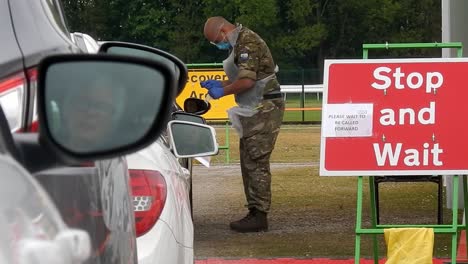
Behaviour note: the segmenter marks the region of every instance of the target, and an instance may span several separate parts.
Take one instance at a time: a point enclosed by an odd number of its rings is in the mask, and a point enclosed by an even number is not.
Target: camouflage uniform
[[[279,133],[284,111],[284,102],[281,96],[273,99],[260,99],[257,106],[258,112],[251,117],[240,117],[240,122],[243,130],[243,134],[239,144],[241,168],[245,193],[247,202],[247,206],[250,210],[254,208],[265,213],[269,213],[271,202],[271,184],[270,157]],[[254,32],[243,26],[239,33],[234,49],[234,62],[238,68],[238,72],[237,79],[248,78],[257,81],[257,82],[269,76],[275,77],[275,64],[267,44]],[[275,93],[276,95],[280,95],[280,86],[276,78],[272,78],[266,82],[262,95]],[[236,102],[238,97],[243,94],[236,94]]]

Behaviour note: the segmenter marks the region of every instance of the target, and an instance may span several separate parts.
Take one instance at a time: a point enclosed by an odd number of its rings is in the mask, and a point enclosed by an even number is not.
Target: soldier
[[[268,230],[267,214],[270,210],[271,200],[271,184],[270,157],[279,133],[284,111],[284,102],[276,76],[276,66],[269,49],[264,40],[251,30],[239,24],[234,25],[222,17],[211,17],[206,22],[204,28],[204,34],[207,40],[218,48],[231,51],[229,57],[223,61],[223,68],[229,80],[224,81],[210,80],[201,82],[201,86],[207,89],[209,94],[212,98],[217,99],[230,94],[234,94],[237,106],[228,110],[230,120],[239,133],[240,143],[239,142],[241,168],[245,194],[249,211],[244,218],[230,223],[230,229],[240,232],[256,232]]]

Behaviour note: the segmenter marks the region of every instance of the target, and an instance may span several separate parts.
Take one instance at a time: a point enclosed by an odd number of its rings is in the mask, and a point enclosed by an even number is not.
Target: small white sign
[[[324,137],[367,137],[372,136],[373,118],[373,104],[325,104],[322,120],[323,131],[322,132]]]

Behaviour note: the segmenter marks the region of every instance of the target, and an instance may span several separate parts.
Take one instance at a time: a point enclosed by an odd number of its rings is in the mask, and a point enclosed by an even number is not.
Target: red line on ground
[[[276,259],[216,259],[196,260],[195,264],[353,264],[355,259],[331,259],[327,258],[305,259],[283,258],[278,258]],[[360,264],[372,264],[375,262],[371,259],[361,259]],[[438,259],[434,259],[432,264],[443,264],[446,260]],[[379,264],[385,264],[385,259],[379,260]]]
[[[457,260],[462,261],[468,261],[467,251],[466,236],[465,230],[461,230],[460,233],[458,246],[457,255]]]
[[[323,109],[321,108],[316,108],[318,107],[312,108],[314,107],[310,107],[308,108],[285,108],[285,111],[307,111],[309,110],[314,111],[319,111]]]

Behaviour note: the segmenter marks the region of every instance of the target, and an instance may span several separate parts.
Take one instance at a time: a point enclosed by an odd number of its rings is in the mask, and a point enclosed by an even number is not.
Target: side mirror
[[[200,124],[206,124],[206,120],[202,117],[198,115],[187,113],[180,111],[181,112],[176,112],[172,113],[172,120],[184,121],[197,123]]]
[[[163,51],[158,49],[147,46],[131,43],[111,41],[110,42],[106,42],[101,45],[98,52],[101,53],[139,57],[154,60],[159,62],[165,64],[171,68],[176,77],[174,78],[177,83],[177,95],[179,95],[183,90],[186,84],[188,77],[188,72],[187,68],[183,62],[172,54]]]
[[[65,160],[77,161],[109,158],[119,156],[136,151],[152,143],[164,128],[169,117],[172,103],[175,97],[174,73],[166,64],[156,61],[124,56],[106,55],[58,55],[49,57],[41,61],[38,70],[38,109],[40,129],[39,140]]]
[[[210,103],[204,100],[196,98],[190,97],[192,98],[187,98],[184,102],[184,111],[188,113],[191,113],[197,115],[202,115],[209,111],[211,107]]]
[[[214,128],[207,125],[184,121],[173,120],[168,123],[168,127],[170,143],[176,157],[181,158],[196,157],[211,156],[218,153],[218,145],[216,141],[215,132]]]

